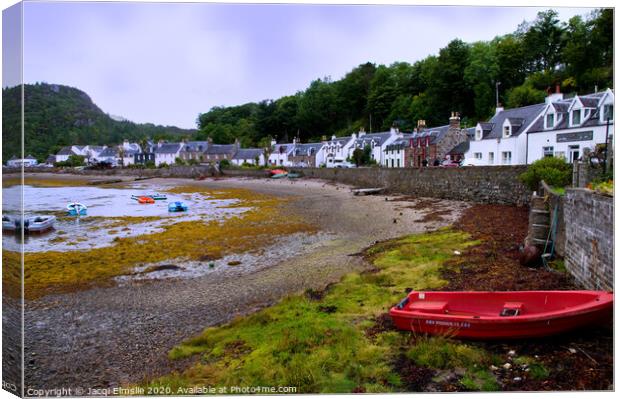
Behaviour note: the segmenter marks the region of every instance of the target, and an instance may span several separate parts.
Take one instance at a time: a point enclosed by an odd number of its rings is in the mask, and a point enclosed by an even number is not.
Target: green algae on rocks
[[[383,329],[372,333],[379,316],[404,297],[406,289],[437,289],[446,283],[440,279],[440,270],[456,251],[477,244],[464,233],[444,229],[431,233],[414,235],[381,243],[365,252],[375,268],[369,273],[351,273],[322,293],[312,292],[287,297],[279,303],[248,316],[238,318],[223,326],[207,328],[203,333],[182,343],[168,353],[172,361],[197,356],[199,360],[182,372],[175,372],[152,381],[149,385],[170,387],[172,394],[185,388],[204,385],[216,386],[295,386],[298,393],[390,392],[408,390],[393,364],[396,358],[405,356],[410,347],[411,333]],[[472,368],[465,383],[483,380],[486,385],[480,389],[492,386],[486,379],[471,379],[490,360],[483,351],[469,350],[461,364]],[[478,363],[471,365],[470,358]]]

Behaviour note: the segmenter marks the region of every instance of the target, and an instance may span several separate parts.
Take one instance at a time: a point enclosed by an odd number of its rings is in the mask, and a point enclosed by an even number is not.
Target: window
[[[384,166],[388,167],[389,166],[388,161],[386,158],[385,163],[386,165]]]
[[[394,159],[391,159],[391,167],[394,168]]]
[[[609,119],[611,121],[613,121],[614,117],[613,112],[613,104],[605,104],[603,108],[603,120],[605,121]]]
[[[551,113],[546,116],[546,128],[549,129],[553,128],[554,126],[554,119],[555,115]]]
[[[494,162],[494,152],[489,152],[488,155],[488,162],[491,166]]]
[[[543,147],[543,157],[553,157],[554,155],[554,147],[552,146],[545,146],[547,147]]]
[[[573,126],[578,125],[581,123],[581,110],[573,110],[572,113],[572,124]]]
[[[482,153],[480,152],[475,152],[474,154],[474,158],[477,159],[482,159]]]
[[[511,133],[511,129],[510,125],[506,125],[505,127],[504,125],[503,136],[506,137],[510,137]]]
[[[509,151],[504,151],[506,152],[502,152],[502,164],[511,164],[511,152]]]
[[[476,129],[475,135],[476,140],[481,140],[482,138],[482,130],[480,129]]]
[[[397,159],[397,167],[400,168],[400,159]]]
[[[566,157],[566,155],[564,151],[556,151],[555,153],[555,157],[563,159],[567,158]]]

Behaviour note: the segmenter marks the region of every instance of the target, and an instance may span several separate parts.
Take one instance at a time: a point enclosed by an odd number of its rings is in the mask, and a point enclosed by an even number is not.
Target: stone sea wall
[[[566,235],[564,261],[567,269],[581,285],[588,289],[613,290],[614,272],[614,232],[613,225],[614,203],[613,198],[597,194],[591,190],[581,189],[567,189],[564,199],[564,220]]]
[[[524,205],[528,203],[530,194],[529,190],[519,181],[518,176],[526,170],[526,166],[488,166],[482,167],[447,168],[355,168],[348,169],[332,168],[314,168],[300,169],[304,176],[336,181],[362,188],[383,187],[386,191],[418,196],[470,201],[481,203],[509,204]]]

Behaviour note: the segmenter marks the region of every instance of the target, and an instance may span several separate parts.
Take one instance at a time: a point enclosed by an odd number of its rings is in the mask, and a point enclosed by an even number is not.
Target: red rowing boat
[[[435,334],[474,339],[512,339],[547,336],[611,319],[613,311],[613,293],[602,291],[517,291],[495,292],[414,292],[390,310],[390,314],[397,328],[420,333]]]

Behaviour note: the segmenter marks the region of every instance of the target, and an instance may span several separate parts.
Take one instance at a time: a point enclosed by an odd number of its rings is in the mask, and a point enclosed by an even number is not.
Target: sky
[[[378,64],[390,64],[396,61],[415,62],[439,51],[453,39],[459,38],[466,42],[491,39],[495,36],[513,32],[522,21],[535,19],[537,12],[549,8],[525,7],[451,7],[400,5],[227,4],[183,3],[25,2],[23,10],[23,78],[26,83],[43,82],[69,85],[85,91],[104,112],[134,121],[195,128],[197,115],[215,106],[227,106],[290,95],[305,89],[312,80],[329,76],[336,81],[357,65],[368,61]],[[564,21],[575,15],[586,15],[593,9],[554,7]],[[20,77],[4,62],[3,87],[16,84]],[[10,18],[3,18],[3,49],[9,48],[6,43],[11,27]]]

